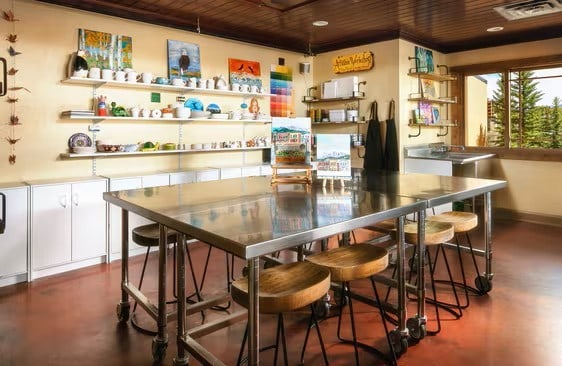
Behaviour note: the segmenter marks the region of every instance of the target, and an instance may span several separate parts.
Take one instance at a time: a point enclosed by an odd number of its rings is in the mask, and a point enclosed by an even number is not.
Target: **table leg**
[[[174,360],[174,366],[185,365],[189,364],[189,358],[183,344],[182,339],[187,335],[186,326],[186,301],[185,278],[185,274],[186,264],[185,260],[186,252],[186,239],[185,234],[178,234],[176,270],[177,274],[177,282],[176,284],[178,297],[177,301],[177,356]]]
[[[491,285],[491,281],[493,277],[492,266],[492,229],[491,196],[491,192],[487,192],[484,196],[484,214],[485,236],[485,249],[486,271],[484,274],[484,278],[489,282],[488,285]]]
[[[417,340],[423,339],[426,334],[426,328],[425,328],[427,320],[425,308],[425,299],[426,295],[425,284],[425,261],[426,257],[425,253],[426,249],[425,242],[425,210],[420,210],[418,213],[418,220],[417,224],[418,236],[417,240],[418,245],[416,265],[417,269],[417,285],[416,289],[417,295],[417,313],[415,317],[408,320],[407,324],[410,336]]]
[[[124,322],[128,321],[130,314],[130,308],[129,295],[125,288],[128,283],[128,274],[129,264],[128,260],[129,255],[128,230],[128,211],[122,208],[121,213],[122,228],[121,239],[121,248],[122,253],[121,255],[122,259],[121,268],[122,281],[121,284],[121,302],[117,306],[117,317],[120,322]]]
[[[249,329],[248,346],[248,363],[250,366],[259,365],[259,257],[248,260],[249,275],[248,280],[249,303],[248,314],[248,325]]]
[[[168,341],[167,330],[166,332],[167,324],[166,293],[167,261],[167,228],[163,225],[159,223],[159,248],[158,283],[158,311],[157,324],[158,328],[157,335],[153,338],[152,347],[152,353],[154,361],[159,361],[163,360],[167,346]]]

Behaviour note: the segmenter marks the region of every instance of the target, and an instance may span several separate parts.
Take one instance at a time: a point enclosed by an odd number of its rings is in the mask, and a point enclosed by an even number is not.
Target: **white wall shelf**
[[[182,150],[173,149],[175,150],[138,151],[132,152],[98,152],[86,154],[68,153],[61,153],[60,157],[64,159],[91,158],[95,158],[131,156],[165,155],[166,154],[202,153],[219,152],[226,152],[249,151],[264,150],[271,149],[271,145],[266,147],[255,147],[233,148],[196,149]]]
[[[123,82],[111,80],[71,77],[60,81],[65,84],[82,85],[97,87],[115,87],[124,88],[147,89],[178,93],[189,93],[194,92],[198,94],[206,94],[217,95],[234,96],[257,97],[269,97],[273,94],[261,93],[255,93],[235,91],[228,90],[210,89],[196,88],[184,86],[178,86],[152,83],[132,82]]]

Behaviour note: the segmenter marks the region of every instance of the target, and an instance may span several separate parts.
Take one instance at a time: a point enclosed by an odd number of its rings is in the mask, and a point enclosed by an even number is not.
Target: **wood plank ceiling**
[[[215,0],[38,0],[45,2],[118,17],[232,39],[308,54],[314,54],[381,41],[400,38],[446,53],[552,38],[562,37],[562,12],[509,21],[495,11],[495,7],[511,4],[514,0],[477,0],[465,1],[443,0]],[[526,0],[531,5],[559,6],[562,10],[562,0]],[[325,20],[330,24],[324,27],[314,27],[312,21]],[[505,27],[501,32],[486,32],[489,27]]]

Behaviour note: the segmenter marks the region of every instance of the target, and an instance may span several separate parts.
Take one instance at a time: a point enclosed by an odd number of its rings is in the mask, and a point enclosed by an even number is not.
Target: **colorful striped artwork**
[[[271,65],[270,78],[271,82],[270,91],[272,95],[270,99],[270,112],[272,117],[289,117],[294,116],[295,111],[293,93],[293,79],[292,70],[290,67],[278,65]]]

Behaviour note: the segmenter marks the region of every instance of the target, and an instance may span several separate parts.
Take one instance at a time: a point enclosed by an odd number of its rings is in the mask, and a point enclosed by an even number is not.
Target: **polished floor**
[[[470,306],[458,320],[443,312],[443,328],[440,333],[410,345],[406,353],[399,358],[399,365],[509,365],[517,366],[562,365],[562,343],[560,333],[562,325],[562,228],[519,222],[495,222],[494,227],[493,290],[485,296],[472,296]],[[120,261],[37,280],[32,283],[0,288],[0,366],[53,365],[152,365],[151,337],[137,332],[129,323],[119,324],[114,310],[120,298]],[[238,323],[202,338],[201,342],[229,366],[235,363],[244,327],[244,323]],[[376,309],[354,302],[361,340],[385,351],[381,321]],[[353,365],[352,347],[339,343],[335,335],[337,318],[327,318],[320,325],[331,365]],[[298,364],[307,318],[305,311],[287,315],[287,325],[290,365]],[[212,270],[205,284],[204,293],[215,292],[224,287],[224,254],[214,249],[211,260]],[[151,254],[145,287],[149,296],[154,299],[156,256]],[[304,362],[310,365],[322,365],[317,339],[313,337]],[[163,364],[171,365],[176,351],[174,323],[169,323],[169,343]],[[191,246],[197,271],[201,269],[206,253],[206,247],[199,243]],[[264,345],[272,338],[274,322],[265,316],[261,326]],[[360,349],[361,365],[377,365],[383,362],[374,354]],[[130,278],[136,282],[142,263],[140,255],[132,260]],[[428,328],[435,326],[433,308],[427,307]],[[206,311],[206,321],[221,316],[220,312]],[[189,317],[189,324],[201,323],[200,314]],[[271,352],[264,355],[263,365],[272,365]],[[360,282],[355,288],[362,292],[369,287]],[[140,316],[141,323],[150,326],[150,319]],[[412,315],[416,307],[412,300],[408,308]],[[238,262],[235,273],[240,273],[244,263]],[[481,243],[476,232],[473,236],[477,246]],[[193,359],[189,365],[199,365]],[[361,231],[358,236],[369,235]]]

